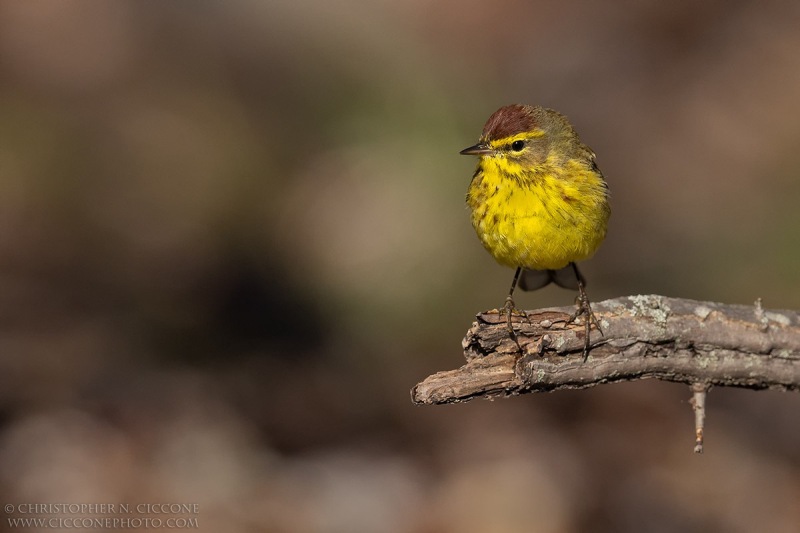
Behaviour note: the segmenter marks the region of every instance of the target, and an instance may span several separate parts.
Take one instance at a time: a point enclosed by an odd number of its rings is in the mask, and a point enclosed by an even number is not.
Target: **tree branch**
[[[768,311],[761,308],[760,301],[753,306],[730,305],[656,296],[628,296],[596,303],[593,308],[603,331],[602,335],[593,328],[591,334],[592,348],[586,361],[581,357],[585,327],[580,324],[566,324],[574,307],[550,308],[527,312],[527,317],[513,316],[513,323],[519,347],[506,329],[506,319],[495,310],[479,314],[462,343],[467,364],[456,370],[437,372],[412,388],[412,401],[417,404],[441,404],[535,392],[585,388],[605,383],[652,378],[695,385],[693,392],[705,391],[712,386],[728,386],[758,389],[800,390],[800,314],[795,311]],[[698,451],[702,451],[702,430],[705,395],[695,397]]]

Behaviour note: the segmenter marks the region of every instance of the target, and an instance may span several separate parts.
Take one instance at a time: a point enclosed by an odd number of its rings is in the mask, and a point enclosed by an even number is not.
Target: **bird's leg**
[[[585,290],[586,281],[579,271],[575,263],[571,263],[577,279],[579,294],[577,298],[577,308],[575,313],[569,318],[568,322],[574,322],[580,316],[584,315],[585,337],[585,341],[583,351],[583,357],[584,363],[588,358],[588,353],[590,345],[590,332],[591,326],[593,323],[602,336],[603,333],[599,323],[591,308],[591,305]]]
[[[507,320],[507,329],[511,337],[514,341],[521,354],[522,353],[522,349],[518,341],[517,336],[513,328],[512,319],[512,314],[516,312],[528,318],[525,312],[516,309],[513,299],[513,294],[522,271],[522,267],[518,267],[516,271],[507,297],[504,304],[501,314],[505,313]]]

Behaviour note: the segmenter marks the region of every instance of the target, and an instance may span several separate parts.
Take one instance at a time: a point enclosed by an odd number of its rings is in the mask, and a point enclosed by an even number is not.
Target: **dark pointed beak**
[[[490,154],[494,152],[489,146],[483,143],[479,143],[460,151],[460,155],[486,155]]]

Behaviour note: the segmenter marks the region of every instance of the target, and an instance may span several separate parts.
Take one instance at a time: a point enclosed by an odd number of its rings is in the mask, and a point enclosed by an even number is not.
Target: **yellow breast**
[[[572,161],[560,165],[548,166],[525,172],[517,165],[509,166],[509,162],[489,157],[482,160],[467,192],[467,202],[472,211],[472,223],[483,245],[498,262],[507,266],[538,270],[560,269],[570,263],[586,259],[594,253],[605,237],[610,211],[606,187],[601,174],[584,163]]]

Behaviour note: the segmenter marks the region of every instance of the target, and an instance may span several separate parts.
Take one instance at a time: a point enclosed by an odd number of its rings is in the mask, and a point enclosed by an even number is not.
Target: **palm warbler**
[[[588,356],[591,323],[600,329],[585,291],[585,281],[575,262],[590,258],[605,238],[610,211],[608,186],[596,164],[594,152],[582,143],[565,117],[555,111],[536,106],[510,105],[499,109],[488,119],[478,143],[461,151],[461,155],[479,155],[478,165],[467,192],[467,203],[471,210],[472,223],[483,245],[498,262],[517,269],[504,307],[509,333],[517,342],[510,316],[516,311],[512,296],[519,279],[521,290],[533,290],[554,282],[560,286],[578,290],[577,309],[570,322],[584,315],[585,332],[584,359]]]

